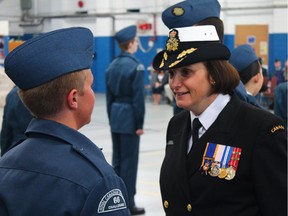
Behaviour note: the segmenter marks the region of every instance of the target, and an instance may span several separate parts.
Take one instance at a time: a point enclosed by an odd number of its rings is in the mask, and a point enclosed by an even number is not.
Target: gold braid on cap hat
[[[176,61],[169,65],[169,69],[170,68],[176,65],[185,59],[185,57],[179,60],[176,60]]]
[[[180,53],[177,57],[177,59],[181,58],[187,55],[187,54],[191,54],[193,52],[197,50],[197,48],[192,48],[185,50]]]
[[[164,52],[162,60],[160,65],[159,68],[162,68],[164,65],[164,60],[165,62],[168,58],[168,56],[166,52]]]

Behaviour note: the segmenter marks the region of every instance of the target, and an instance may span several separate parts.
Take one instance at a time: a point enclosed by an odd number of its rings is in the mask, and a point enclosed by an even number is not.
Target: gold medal
[[[231,166],[226,169],[227,173],[227,176],[224,178],[227,180],[231,180],[235,177],[235,173],[236,173],[233,167]]]
[[[221,179],[226,177],[228,173],[226,169],[227,168],[222,167],[224,168],[220,168],[220,171],[218,177],[221,178]]]

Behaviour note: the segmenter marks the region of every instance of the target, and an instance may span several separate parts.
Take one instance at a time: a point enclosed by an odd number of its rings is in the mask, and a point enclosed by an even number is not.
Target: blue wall
[[[120,53],[118,46],[113,37],[94,37],[95,47],[95,54],[94,61],[92,66],[92,70],[94,77],[94,91],[100,93],[105,93],[105,71],[112,59]],[[287,53],[287,34],[269,34],[269,72],[271,73],[274,68],[274,59],[280,59],[283,67],[286,60],[288,58]],[[154,46],[149,52],[145,53],[139,49],[135,55],[144,65],[145,69],[145,84],[148,84],[149,82],[148,78],[149,72],[147,68],[151,65],[152,60],[157,53],[157,49],[161,49],[165,47],[167,36],[158,36],[154,42]],[[230,50],[234,50],[234,43],[235,39],[234,35],[224,35],[224,43]],[[147,36],[145,37],[140,37],[141,43],[144,49],[148,49],[148,41],[152,38]],[[6,43],[5,56],[8,52],[8,40],[13,38],[18,40],[19,36],[12,36],[8,37],[4,37],[5,43]],[[19,38],[25,41],[29,39],[34,36],[29,34],[23,36]]]
[[[228,35],[224,35],[224,43],[229,49],[231,52],[234,48],[235,35],[234,37],[234,35],[230,35],[226,34]]]
[[[94,91],[96,92],[105,93],[105,71],[112,59],[120,53],[120,49],[119,49],[117,44],[112,37],[95,37],[95,60],[92,67],[92,71],[94,75],[95,82],[94,83]],[[281,60],[283,67],[287,56],[287,34],[269,34],[269,71],[273,71],[274,65],[274,60],[277,58]],[[135,55],[144,65],[145,69],[145,84],[148,84],[149,82],[148,78],[149,72],[147,68],[151,65],[152,60],[157,53],[157,49],[162,49],[165,45],[167,37],[165,36],[158,36],[154,42],[154,46],[149,52],[145,53],[139,49]],[[235,35],[224,35],[224,44],[231,50],[235,49],[234,48]],[[148,42],[151,37],[140,37],[141,43],[145,50],[148,48]]]
[[[120,54],[120,50],[118,46],[113,37],[95,37],[95,58],[94,62],[92,66],[92,70],[94,77],[94,86],[93,88],[95,92],[101,93],[105,93],[106,86],[105,85],[105,71],[109,64],[113,59],[115,57]],[[161,36],[163,37],[157,37],[154,42],[154,46],[149,52],[145,53],[138,49],[137,53],[135,53],[136,58],[137,58],[144,64],[145,70],[145,84],[148,84],[149,82],[148,78],[149,72],[147,68],[150,66],[153,59],[157,52],[157,48],[163,48],[166,42],[167,37]],[[142,45],[145,50],[148,49],[148,42],[152,37],[142,37],[140,39]]]
[[[105,93],[105,71],[110,62],[112,61],[113,46],[114,41],[112,37],[96,37],[94,40],[95,45],[94,52],[94,61],[91,69],[93,73],[94,77],[94,83],[93,88],[95,92]]]
[[[105,93],[105,71],[109,64],[120,52],[118,45],[112,37],[95,37],[95,60],[92,67],[92,71],[94,76],[94,91],[100,93]],[[157,53],[157,49],[163,49],[165,46],[167,38],[166,36],[158,36],[154,42],[154,46],[149,52],[145,53],[139,49],[135,55],[144,65],[145,69],[145,84],[150,83],[148,78],[149,72],[147,68],[151,65],[154,57]],[[224,40],[225,45],[231,50],[234,48],[234,35],[225,35]],[[147,36],[148,37],[140,37],[141,43],[144,49],[147,50],[148,48],[148,41],[152,38]]]
[[[269,72],[270,76],[274,69],[274,61],[275,59],[279,59],[280,60],[282,64],[282,69],[285,65],[285,61],[288,59],[287,44],[287,36],[288,34],[270,34],[269,37],[269,69],[268,74]]]
[[[288,59],[288,37],[287,39],[288,34],[283,33],[279,33],[277,34],[269,34],[269,50],[268,57],[269,61],[268,63],[269,73],[272,73],[274,69],[274,60],[276,59],[280,59],[282,63],[282,67],[284,67],[286,59]],[[224,43],[230,50],[231,52],[234,48],[235,35],[234,37],[234,35],[225,35],[224,38]]]

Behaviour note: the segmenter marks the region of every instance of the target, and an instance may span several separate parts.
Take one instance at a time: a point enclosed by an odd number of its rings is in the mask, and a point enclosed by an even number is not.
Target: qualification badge
[[[239,162],[241,153],[241,148],[234,147],[222,145],[220,144],[211,143],[207,143],[205,151],[203,157],[201,167],[200,166],[201,173],[206,175],[208,174],[213,177],[217,177],[221,179],[231,180],[235,177]]]

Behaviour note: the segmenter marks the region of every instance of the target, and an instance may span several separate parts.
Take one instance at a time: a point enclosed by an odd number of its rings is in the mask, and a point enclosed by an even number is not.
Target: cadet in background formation
[[[136,26],[132,25],[125,28],[116,33],[115,36],[121,50],[121,54],[114,59],[109,66],[106,73],[106,91],[107,111],[111,130],[113,146],[112,164],[117,174],[122,178],[126,185],[128,193],[130,206],[130,211],[132,215],[144,214],[145,212],[144,208],[137,207],[135,203],[136,186],[139,152],[140,137],[143,133],[144,116],[145,112],[144,89],[144,66],[132,55],[138,50],[138,38],[136,38]]]
[[[244,44],[235,48],[232,52],[229,61],[235,68],[238,72],[241,80],[245,87],[245,88],[247,95],[247,102],[257,107],[262,108],[258,103],[255,97],[258,94],[262,87],[264,78],[263,77],[261,63],[260,65],[259,59],[256,55],[253,49],[250,45],[246,44]]]
[[[26,42],[9,53],[4,62],[6,73],[19,88],[20,96],[26,106],[35,117],[30,123],[26,131],[27,139],[11,149],[0,160],[0,216],[16,216],[20,215],[31,216],[57,216],[70,215],[78,216],[109,215],[126,216],[130,215],[127,194],[124,182],[118,177],[111,166],[107,163],[101,150],[89,139],[77,131],[83,126],[90,122],[95,100],[93,89],[93,76],[90,68],[92,64],[94,51],[93,44],[93,34],[89,29],[78,27],[57,30],[41,35]]]
[[[24,105],[19,97],[18,92],[19,88],[15,86],[8,94],[6,97],[6,102],[4,107],[2,125],[1,133],[0,137],[1,155],[2,156],[13,146],[18,142],[22,140],[28,138],[24,135],[28,125],[33,117]]]
[[[184,215],[194,215],[209,216],[213,214],[224,216],[269,216],[274,215],[287,216],[287,129],[282,120],[272,114],[240,100],[234,91],[240,80],[238,72],[228,61],[230,54],[229,49],[221,43],[214,26],[191,26],[191,19],[196,20],[203,19],[203,14],[214,8],[219,8],[219,3],[213,0],[197,1],[188,0],[170,7],[162,13],[163,22],[173,24],[170,28],[165,50],[157,54],[153,61],[154,70],[169,70],[170,79],[169,84],[175,96],[177,105],[186,110],[172,117],[168,125],[167,131],[165,157],[161,168],[160,179],[160,185],[163,207],[167,216]],[[187,23],[187,28],[182,24]],[[178,24],[183,26],[178,28]]]

